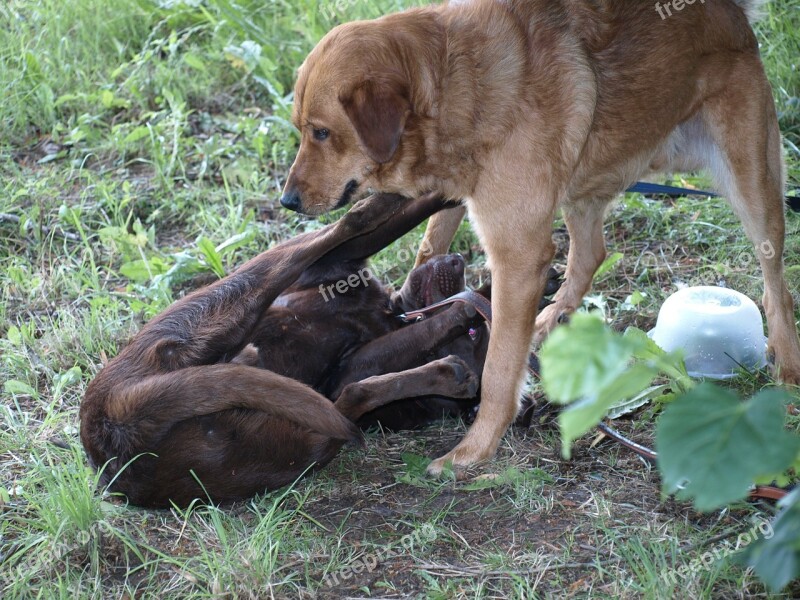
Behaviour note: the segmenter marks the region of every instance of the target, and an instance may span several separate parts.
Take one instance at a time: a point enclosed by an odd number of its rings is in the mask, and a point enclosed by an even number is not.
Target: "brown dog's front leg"
[[[300,235],[258,255],[227,277],[189,295],[173,305],[149,323],[114,362],[124,361],[155,372],[168,372],[195,365],[210,364],[238,354],[248,341],[258,318],[273,301],[300,277],[303,271],[342,243],[375,230],[406,207],[412,201],[395,196],[390,203],[380,195],[362,201],[335,223],[317,231]]]
[[[335,408],[350,420],[355,421],[368,412],[399,400],[423,396],[441,396],[460,399],[470,399],[477,395],[479,384],[478,376],[457,356],[449,356],[416,368],[400,372],[374,376],[346,386],[334,404]]]
[[[462,209],[436,194],[426,194],[407,205],[392,218],[386,221],[367,235],[360,236],[346,241],[338,246],[315,263],[314,267],[326,267],[332,265],[337,265],[344,261],[367,259],[407,233],[432,215],[448,214],[458,212],[457,219],[461,219],[463,214]],[[385,202],[390,203],[403,199],[404,197],[386,194]]]
[[[350,357],[339,380],[339,384],[332,396],[336,398],[349,383],[387,372],[399,372],[416,367],[425,362],[436,349],[467,333],[470,326],[478,324],[482,320],[470,304],[456,304],[431,317],[387,334],[363,346]]]

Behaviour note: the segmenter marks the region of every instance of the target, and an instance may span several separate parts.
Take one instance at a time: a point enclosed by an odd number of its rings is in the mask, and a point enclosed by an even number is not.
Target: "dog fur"
[[[366,259],[417,225],[445,204],[432,196],[414,202],[379,197],[349,213],[334,225],[293,239],[264,252],[227,277],[180,300],[150,322],[90,383],[80,410],[81,438],[93,467],[103,468],[101,481],[136,505],[162,507],[174,503],[184,506],[196,498],[223,503],[289,484],[313,466],[324,466],[347,440],[360,441],[359,425],[379,424],[394,429],[417,426],[446,414],[464,414],[477,403],[478,379],[488,347],[488,333],[475,311],[461,304],[444,309],[422,322],[403,326],[396,313],[417,308],[464,289],[464,263],[460,256],[437,257],[411,274],[407,285],[393,297],[377,282],[356,287],[338,297],[323,299],[318,286],[344,279],[366,268]]]
[[[756,247],[765,282],[764,307],[778,376],[787,383],[800,384],[800,350],[792,298],[783,276],[784,218],[784,168],[776,112],[750,23],[761,3],[753,0],[719,0],[690,3],[663,20],[650,3],[633,0],[463,0],[342,25],[325,36],[299,69],[295,93],[294,122],[301,132],[301,144],[281,201],[288,208],[317,214],[344,204],[367,189],[413,195],[434,190],[453,200],[464,200],[492,268],[494,325],[482,381],[482,408],[465,438],[453,451],[431,463],[430,472],[439,473],[449,460],[457,469],[491,458],[516,411],[518,394],[531,338],[542,339],[565,313],[576,310],[604,256],[603,218],[608,203],[635,180],[654,173],[708,169]],[[536,309],[553,252],[551,226],[558,207],[562,210],[571,241],[565,284],[538,318]],[[436,254],[445,251],[459,222],[458,213],[432,217],[425,240]]]

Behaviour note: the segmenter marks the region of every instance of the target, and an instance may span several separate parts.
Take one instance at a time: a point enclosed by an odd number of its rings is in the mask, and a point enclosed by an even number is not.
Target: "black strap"
[[[695,189],[641,182],[638,182],[626,190],[626,192],[633,193],[640,193],[646,195],[662,195],[675,198],[694,195],[697,196],[714,197],[718,197],[718,193]],[[800,212],[800,196],[786,196],[786,202],[788,207],[795,212]]]

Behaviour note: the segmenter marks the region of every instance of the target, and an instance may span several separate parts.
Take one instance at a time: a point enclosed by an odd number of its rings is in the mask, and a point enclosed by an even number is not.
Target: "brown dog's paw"
[[[552,296],[560,289],[563,282],[562,273],[553,267],[550,267],[547,277],[543,294],[544,297]]]
[[[477,396],[480,384],[479,378],[469,366],[460,358],[454,355],[451,355],[439,361],[439,370],[441,374],[441,379],[448,382],[447,389],[443,395],[454,398],[468,399]]]
[[[341,223],[353,232],[370,232],[387,221],[404,207],[410,200],[401,196],[390,194],[374,194],[356,203],[342,218]]]

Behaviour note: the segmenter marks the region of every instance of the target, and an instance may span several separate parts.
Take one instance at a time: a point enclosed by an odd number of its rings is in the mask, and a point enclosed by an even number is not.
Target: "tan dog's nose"
[[[293,211],[299,212],[302,205],[301,197],[296,188],[287,188],[283,194],[280,201],[282,206]]]

